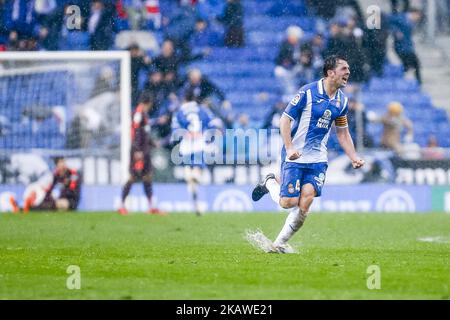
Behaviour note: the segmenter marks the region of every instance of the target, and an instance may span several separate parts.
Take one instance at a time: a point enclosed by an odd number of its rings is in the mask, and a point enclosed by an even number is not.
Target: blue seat
[[[396,90],[401,91],[408,92],[412,92],[417,91],[420,89],[417,81],[415,80],[403,80],[403,79],[396,82],[395,85]]]
[[[248,33],[247,38],[250,45],[255,46],[273,45],[277,46],[283,39],[284,38],[284,34],[280,34],[279,32],[259,31],[253,31]]]
[[[383,69],[383,73],[384,77],[389,77],[398,78],[403,76],[404,70],[403,65],[385,64]]]
[[[59,46],[61,50],[89,50],[90,46],[89,41],[90,41],[90,37],[88,32],[77,31],[73,31],[68,33],[67,37],[61,40]]]

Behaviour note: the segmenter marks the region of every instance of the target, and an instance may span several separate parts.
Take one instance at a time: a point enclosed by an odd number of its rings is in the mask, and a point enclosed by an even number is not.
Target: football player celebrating
[[[253,190],[252,199],[257,202],[264,194],[269,193],[274,201],[282,207],[291,210],[280,233],[273,244],[260,233],[255,242],[266,244],[267,251],[283,253],[294,251],[287,243],[291,238],[302,226],[307,216],[314,197],[320,197],[325,180],[327,165],[327,142],[333,122],[336,127],[338,141],[356,169],[364,166],[364,160],[357,155],[347,124],[348,99],[340,89],[346,86],[350,75],[350,68],[345,58],[334,55],[325,59],[323,70],[323,78],[318,81],[303,86],[298,93],[287,106],[280,120],[280,131],[284,144],[281,156],[282,160],[280,182],[276,179],[274,174],[270,174]]]

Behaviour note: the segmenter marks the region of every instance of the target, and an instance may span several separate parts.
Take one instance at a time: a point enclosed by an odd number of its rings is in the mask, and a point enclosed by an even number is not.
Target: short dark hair
[[[53,156],[53,161],[55,165],[57,165],[59,161],[64,160],[64,157],[60,156],[55,156],[54,158]]]
[[[140,46],[136,43],[132,43],[128,46],[128,50],[139,50],[140,48]]]
[[[184,98],[186,102],[197,101],[197,96],[196,98],[195,90],[192,88],[188,88],[184,93]]]
[[[339,60],[342,60],[347,61],[346,57],[345,57],[342,55],[335,54],[335,55],[328,56],[324,61],[323,70],[323,76],[327,78],[328,74],[327,72],[330,70],[334,70],[337,66]]]
[[[150,92],[146,91],[143,91],[140,96],[139,101],[141,103],[147,104],[149,103],[153,103],[154,101],[153,96]]]

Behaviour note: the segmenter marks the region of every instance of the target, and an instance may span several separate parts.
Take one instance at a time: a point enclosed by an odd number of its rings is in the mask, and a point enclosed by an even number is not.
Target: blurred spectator
[[[285,109],[287,104],[282,101],[278,101],[270,110],[264,118],[263,123],[261,128],[264,129],[279,129],[280,125],[280,120],[281,116]]]
[[[365,147],[366,148],[370,148],[374,147],[372,138],[367,132],[368,118],[363,104],[358,101],[354,98],[350,96],[348,103],[348,125],[350,133],[357,148]],[[361,132],[361,138],[359,138],[358,132]]]
[[[450,20],[449,17],[450,11],[449,4],[450,6],[450,1],[448,0],[437,0],[435,1],[436,7],[436,17],[437,31],[441,33],[444,33],[448,35],[450,31],[449,24]]]
[[[413,140],[413,127],[412,123],[409,119],[404,116],[403,111],[403,107],[400,103],[396,102],[390,102],[387,107],[387,113],[379,120],[383,125],[383,133],[381,141],[381,147],[393,150],[400,153],[402,147],[401,136],[403,129],[406,129],[407,131],[405,138],[405,143],[411,143]]]
[[[177,55],[183,60],[189,60],[192,55],[190,44],[191,39],[195,32],[196,21],[200,19],[196,6],[191,1],[179,0],[179,4],[170,14],[165,20],[166,25],[165,30],[165,39],[171,40],[175,48],[177,48]]]
[[[237,129],[241,129],[245,130],[250,128],[254,128],[250,125],[250,119],[249,115],[245,113],[241,113],[238,118],[236,123],[234,127]]]
[[[426,147],[422,149],[422,157],[427,160],[440,160],[445,158],[445,149],[439,146],[438,140],[437,140],[436,136],[432,135],[428,137],[428,141]]]
[[[37,22],[42,25],[47,27],[53,23],[53,19],[52,18],[55,13],[56,15],[57,6],[57,4],[56,0],[35,0],[34,5],[34,9],[36,16]]]
[[[159,0],[119,0],[125,11],[128,17],[129,22],[132,30],[151,29],[160,29],[162,22],[162,16],[161,14]]]
[[[364,16],[360,6],[357,0],[323,0],[319,1],[315,0],[306,0],[308,7],[311,8],[313,13],[317,16],[324,19],[324,20],[329,21],[337,17],[346,19],[349,17],[343,14],[344,11],[351,15],[356,16],[357,21],[360,26],[364,25]],[[347,8],[351,10],[339,10],[338,9]]]
[[[102,0],[93,0],[92,2],[90,15],[88,21],[88,30],[90,34],[90,44],[91,50],[106,50],[110,49],[113,43],[113,21],[114,13],[110,7],[106,7]]]
[[[5,51],[6,49],[6,44],[8,36],[8,28],[6,24],[6,14],[5,1],[7,0],[0,0],[0,46],[4,48]]]
[[[162,45],[162,49],[160,55],[154,59],[153,63],[157,71],[161,72],[163,76],[163,80],[166,87],[174,87],[178,86],[178,72],[181,61],[179,57],[176,54],[173,42],[169,40],[165,40]]]
[[[393,15],[394,14],[396,14],[400,12],[406,12],[409,10],[410,2],[409,0],[391,0],[391,6]],[[402,8],[403,9],[399,10],[399,2],[401,2],[403,3]]]
[[[243,9],[240,0],[227,0],[223,15],[218,17],[218,20],[223,23],[226,29],[224,41],[225,46],[232,48],[244,46],[244,39],[243,16]]]
[[[326,44],[323,33],[318,33],[313,36],[313,37],[310,43],[310,47],[312,51],[313,55],[313,63],[314,67],[319,68],[323,66],[323,53],[326,47]]]
[[[39,48],[47,50],[58,50],[59,40],[59,36],[63,20],[63,12],[62,8],[58,8],[56,0],[35,0],[35,11],[37,19],[39,26],[38,30]]]
[[[280,66],[286,69],[289,69],[295,65],[296,61],[300,55],[300,41],[304,35],[303,31],[300,27],[296,26],[289,26],[286,31],[287,38],[282,43],[277,57],[275,62],[277,66]]]
[[[293,69],[293,73],[295,74],[295,84],[297,88],[309,83],[313,82],[318,76],[320,68],[316,65],[314,65],[313,60],[313,53],[309,45],[303,45],[302,49],[297,63]]]
[[[295,73],[293,69],[300,57],[300,41],[303,37],[303,31],[300,27],[296,26],[289,26],[286,31],[287,38],[282,43],[277,57],[275,62],[276,66],[274,71],[276,79],[278,78],[282,86],[285,95],[293,95],[297,90],[295,79]]]
[[[375,28],[371,29],[365,29],[364,47],[367,48],[368,62],[372,71],[374,72],[376,76],[381,77],[383,73],[383,66],[385,62],[386,58],[387,50],[387,40],[389,36],[389,29],[385,27],[381,27],[380,29]],[[386,15],[381,12],[381,26],[385,26],[388,24]]]
[[[163,73],[154,70],[148,73],[148,78],[144,86],[144,90],[148,92],[152,96],[154,100],[154,106],[151,110],[150,116],[151,118],[159,112],[169,94],[168,89],[163,81]]]
[[[192,56],[186,56],[180,55],[176,53],[175,48],[173,41],[169,40],[165,40],[162,45],[162,49],[160,55],[154,59],[154,65],[157,71],[162,72],[165,84],[169,87],[173,87],[178,85],[179,80],[178,75],[180,65],[202,58],[205,54],[200,54]]]
[[[201,72],[198,68],[190,70],[184,83],[183,90],[185,92],[193,92],[194,95],[198,103],[209,106],[209,107],[216,117],[220,118],[226,128],[233,128],[234,120],[234,115],[231,104],[226,98],[222,90],[219,88],[205,76]],[[213,98],[217,98],[221,104],[214,103]]]
[[[131,81],[132,99],[132,103],[133,109],[137,104],[139,96],[139,75],[141,70],[145,70],[149,67],[151,63],[151,59],[146,55],[144,53],[140,48],[138,44],[133,44],[127,49],[130,51],[131,61]]]
[[[96,79],[94,88],[91,93],[91,97],[94,97],[100,94],[107,92],[111,92],[118,91],[118,87],[117,76],[115,73],[114,69],[110,66],[106,65],[106,66],[102,67],[100,73]]]
[[[160,10],[159,0],[146,0],[144,8],[145,8],[145,13],[144,17],[147,23],[151,22],[152,24],[153,29],[160,29],[162,21],[162,16]]]
[[[415,69],[415,75],[420,85],[422,83],[420,71],[420,64],[419,59],[416,54],[413,39],[413,28],[421,21],[423,16],[421,11],[417,9],[412,9],[408,12],[394,15],[391,18],[391,26],[394,38],[394,44],[395,50],[404,65],[405,73],[412,68]]]
[[[330,26],[330,37],[328,41],[324,56],[334,55],[332,54],[342,55],[346,57],[348,62],[351,67],[351,76],[350,81],[358,83],[363,82],[367,80],[369,66],[368,65],[363,44],[363,31],[357,26],[355,18],[350,18],[349,20],[341,19],[335,20]]]
[[[222,46],[223,44],[222,36],[223,32],[220,32],[214,24],[210,24],[207,20],[201,18],[196,21],[195,28],[195,32],[191,40],[191,44],[195,47],[200,47],[207,48],[210,46]]]
[[[184,92],[192,91],[196,99],[201,104],[205,99],[214,97],[215,95],[219,100],[222,104],[225,100],[225,96],[223,92],[213,83],[205,76],[201,72],[199,69],[193,69],[189,71],[187,78],[184,83]]]
[[[5,22],[8,29],[12,32],[16,31],[20,38],[24,37],[28,37],[32,35],[35,24],[36,23],[34,11],[34,2],[26,0],[10,0],[5,2]]]

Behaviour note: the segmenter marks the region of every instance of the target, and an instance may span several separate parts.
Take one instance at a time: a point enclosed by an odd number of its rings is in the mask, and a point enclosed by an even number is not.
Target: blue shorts
[[[312,184],[316,192],[316,197],[320,197],[323,185],[324,185],[326,172],[328,165],[327,163],[322,163],[304,164],[289,162],[283,162],[281,166],[281,181],[280,196],[292,198],[299,197],[302,186],[309,183]]]

